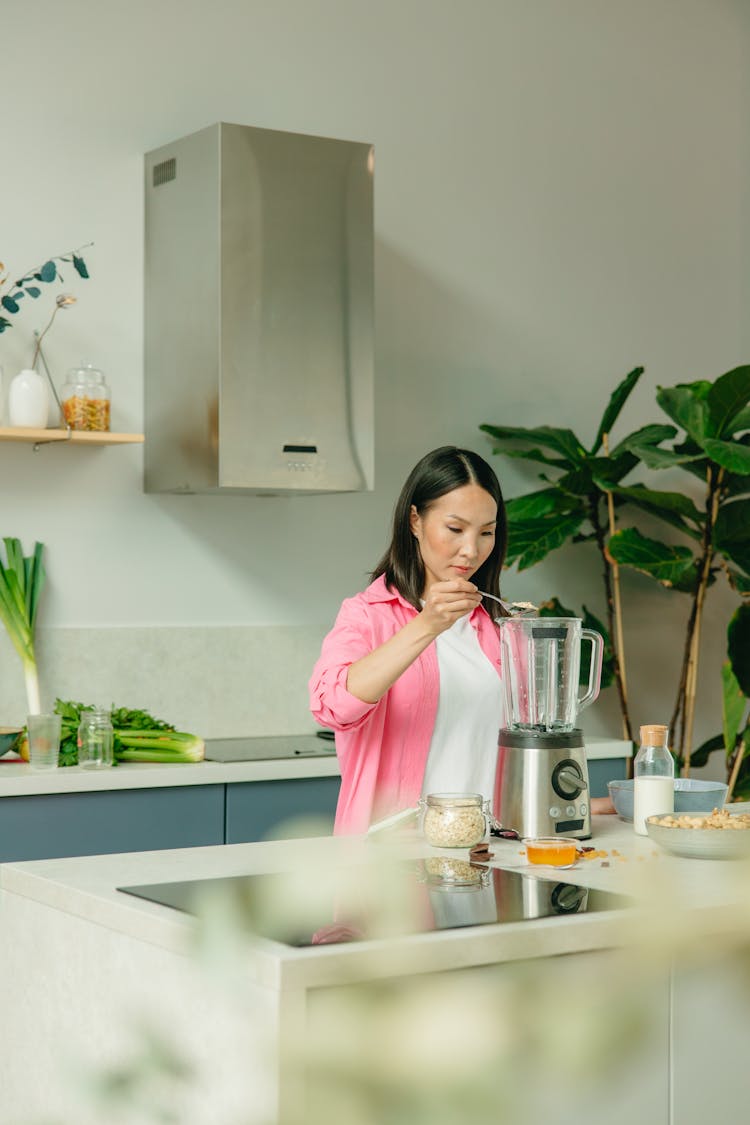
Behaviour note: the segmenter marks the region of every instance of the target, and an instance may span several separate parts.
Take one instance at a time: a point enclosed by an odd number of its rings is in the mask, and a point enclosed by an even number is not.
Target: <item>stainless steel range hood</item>
[[[286,493],[364,490],[373,488],[373,148],[368,144],[220,123],[148,153],[145,159],[145,491],[151,492],[222,493],[229,492]]]

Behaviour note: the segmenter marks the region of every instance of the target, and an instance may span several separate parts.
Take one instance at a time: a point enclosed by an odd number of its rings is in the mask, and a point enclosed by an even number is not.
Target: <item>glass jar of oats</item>
[[[61,402],[65,420],[72,430],[101,431],[110,431],[110,391],[103,373],[92,365],[85,362],[80,367],[71,369],[68,373],[61,394]]]
[[[422,821],[422,831],[426,839],[432,846],[448,848],[470,848],[481,841],[486,834],[488,823],[488,804],[480,794],[431,794],[421,799],[420,805],[423,812]]]

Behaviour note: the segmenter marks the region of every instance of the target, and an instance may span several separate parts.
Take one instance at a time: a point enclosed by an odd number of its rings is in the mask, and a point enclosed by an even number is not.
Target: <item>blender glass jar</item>
[[[525,618],[503,618],[499,621],[503,665],[507,726],[509,730],[544,732],[566,732],[575,729],[578,712],[596,699],[599,692],[603,652],[603,640],[599,633],[583,628],[580,618]],[[580,673],[582,645],[585,640],[592,645],[588,667],[587,686],[580,695]]]
[[[71,430],[110,431],[110,391],[103,373],[92,365],[83,362],[80,367],[71,369],[68,373],[62,389],[61,400],[64,417]]]

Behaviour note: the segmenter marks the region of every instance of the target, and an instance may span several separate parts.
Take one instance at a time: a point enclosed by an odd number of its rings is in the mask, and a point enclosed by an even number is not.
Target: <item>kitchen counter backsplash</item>
[[[38,629],[36,643],[43,707],[52,707],[55,697],[93,703],[143,708],[183,729],[208,738],[293,734],[316,729],[308,708],[307,682],[327,627],[305,626],[74,628]],[[22,665],[5,632],[0,638],[0,725],[24,725],[27,710]]]

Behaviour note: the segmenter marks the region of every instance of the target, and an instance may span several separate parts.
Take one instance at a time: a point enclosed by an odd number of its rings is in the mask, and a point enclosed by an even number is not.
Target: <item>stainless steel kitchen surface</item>
[[[335,745],[333,740],[313,733],[308,735],[286,736],[245,737],[212,740],[206,740],[205,760],[227,763],[233,762],[293,759],[300,757],[330,757],[335,755]]]
[[[373,151],[371,144],[225,123],[217,123],[147,154],[145,196],[145,486],[147,492],[262,493],[349,492],[374,488]],[[199,308],[200,316],[184,313]]]

